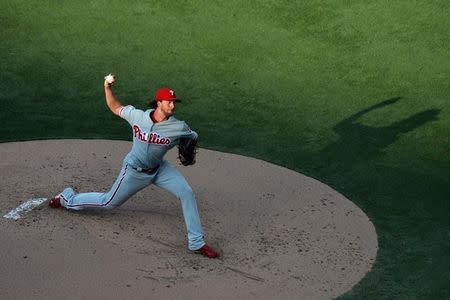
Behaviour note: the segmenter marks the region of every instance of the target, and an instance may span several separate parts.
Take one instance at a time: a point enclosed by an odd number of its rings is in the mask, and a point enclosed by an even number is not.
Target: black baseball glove
[[[195,160],[197,147],[198,140],[196,139],[184,138],[180,138],[179,144],[178,147],[178,157],[182,165],[186,166],[195,164]]]

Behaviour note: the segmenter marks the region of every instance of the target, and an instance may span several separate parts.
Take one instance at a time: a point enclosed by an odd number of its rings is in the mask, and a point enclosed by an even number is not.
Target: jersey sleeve
[[[183,123],[183,132],[181,137],[186,138],[188,138],[196,140],[198,139],[198,134],[194,131],[184,122]]]
[[[133,106],[131,105],[126,106],[122,107],[119,113],[120,117],[128,121],[128,123],[133,124],[134,124],[137,119],[144,113],[142,110],[137,109]]]

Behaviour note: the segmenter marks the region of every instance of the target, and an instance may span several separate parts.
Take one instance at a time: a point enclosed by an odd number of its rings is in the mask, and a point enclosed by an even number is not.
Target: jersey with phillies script
[[[123,107],[120,111],[120,117],[128,121],[132,128],[133,140],[132,148],[125,158],[125,162],[136,168],[153,168],[159,165],[167,151],[179,143],[179,139],[184,137],[194,139],[198,138],[197,132],[191,130],[185,122],[178,120],[172,116],[166,120],[161,122],[155,123],[151,120],[150,114],[155,109],[151,109],[144,111],[136,108],[130,105]]]

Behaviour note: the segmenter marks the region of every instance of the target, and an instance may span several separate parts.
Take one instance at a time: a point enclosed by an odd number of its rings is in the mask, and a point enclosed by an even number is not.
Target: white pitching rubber
[[[22,215],[30,211],[44,202],[48,200],[47,198],[33,198],[23,203],[15,209],[11,210],[8,214],[4,215],[4,218],[16,220],[22,217]]]

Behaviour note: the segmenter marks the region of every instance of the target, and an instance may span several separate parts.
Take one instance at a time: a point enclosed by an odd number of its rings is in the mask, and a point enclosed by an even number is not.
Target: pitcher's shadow
[[[357,122],[362,116],[370,112],[393,104],[399,101],[401,97],[396,97],[379,103],[362,110],[345,119],[334,126],[333,129],[338,135],[339,139],[326,147],[316,155],[315,159],[322,170],[325,169],[329,171],[340,169],[340,171],[350,170],[356,165],[360,163],[365,162],[381,154],[384,149],[390,145],[396,142],[400,135],[414,130],[433,120],[437,120],[441,109],[431,109],[420,112],[402,120],[394,122],[387,126],[373,127],[361,124]]]

